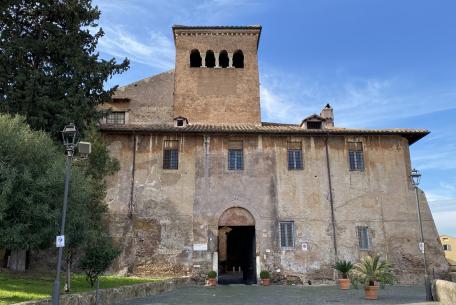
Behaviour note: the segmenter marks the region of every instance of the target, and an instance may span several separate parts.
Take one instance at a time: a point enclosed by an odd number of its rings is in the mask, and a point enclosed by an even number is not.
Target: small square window
[[[228,147],[228,169],[231,170],[243,170],[243,145],[242,141],[230,141]]]
[[[364,163],[363,146],[361,142],[350,142],[348,143],[349,151],[349,163],[350,171],[364,171]]]
[[[358,240],[359,246],[359,250],[370,250],[371,246],[371,243],[369,234],[369,230],[367,226],[358,226],[357,229]]]
[[[322,125],[322,122],[320,121],[310,121],[308,122],[307,123],[307,129],[321,129]]]
[[[289,249],[293,249],[294,247],[294,222],[292,221],[283,221],[281,222],[280,223],[280,240],[281,248]]]
[[[302,149],[301,142],[288,142],[287,146],[288,146],[287,154],[288,158],[288,169],[291,170],[298,170],[303,169],[302,154]]]
[[[117,111],[115,112],[108,112],[106,120],[107,124],[125,124],[125,112],[121,112]]]
[[[447,244],[443,245],[444,252],[445,251],[451,251],[451,245]]]
[[[179,142],[176,140],[166,140],[164,141],[163,162],[163,169],[178,169],[179,152],[178,149]]]

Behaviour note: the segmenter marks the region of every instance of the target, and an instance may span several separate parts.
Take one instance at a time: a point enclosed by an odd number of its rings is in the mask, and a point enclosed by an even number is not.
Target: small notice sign
[[[303,242],[302,245],[302,251],[308,251],[308,243],[307,242]]]
[[[56,236],[56,247],[61,248],[59,247],[64,247],[65,245],[65,239],[64,235],[59,235],[61,236]]]
[[[193,250],[196,251],[207,251],[207,244],[194,244],[193,246]]]
[[[419,244],[419,248],[421,253],[424,253],[425,249],[425,246],[423,242],[420,242]]]

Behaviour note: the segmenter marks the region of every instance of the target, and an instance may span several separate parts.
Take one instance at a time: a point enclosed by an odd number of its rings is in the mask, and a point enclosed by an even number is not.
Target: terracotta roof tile
[[[101,130],[106,132],[127,133],[133,132],[142,133],[158,132],[169,133],[222,133],[261,134],[269,134],[273,135],[282,134],[311,135],[321,136],[330,135],[396,135],[405,137],[412,144],[427,135],[430,131],[421,129],[363,129],[341,128],[315,129],[302,129],[299,125],[293,124],[270,123],[266,122],[260,125],[252,124],[228,124],[224,125],[196,124],[190,124],[184,127],[177,127],[171,124],[127,125],[101,125]]]

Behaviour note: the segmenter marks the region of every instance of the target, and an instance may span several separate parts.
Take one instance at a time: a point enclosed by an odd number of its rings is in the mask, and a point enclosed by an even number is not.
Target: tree
[[[59,231],[59,224],[61,212],[64,186],[63,180],[65,164],[62,146],[57,146],[45,132],[32,130],[25,122],[25,117],[0,114],[0,248],[11,249],[13,261],[12,268],[16,271],[23,271],[25,267],[25,251],[33,249],[41,249],[49,247]],[[78,160],[73,167],[70,183],[69,202],[66,229],[66,251],[71,263],[74,256],[94,234],[104,234],[105,230],[101,220],[102,214],[107,210],[103,200],[106,193],[104,180],[90,173],[96,167],[95,172],[111,173],[119,167],[116,161],[110,158],[97,133],[87,132],[94,144],[94,160]]]
[[[58,229],[63,195],[64,155],[45,132],[31,130],[25,122],[25,118],[20,116],[0,115],[0,247],[11,249],[13,258],[17,255],[22,255],[22,260],[15,259],[12,268],[21,272],[24,268],[25,250],[45,248],[49,246]],[[95,196],[90,179],[85,176],[82,170],[74,169],[71,184],[70,201],[73,206],[73,210],[78,210],[78,214],[90,214],[87,202]],[[73,222],[81,216],[69,218]]]
[[[116,87],[107,89],[103,87],[107,79],[128,69],[129,63],[127,59],[118,64],[115,59],[106,60],[100,59],[96,49],[98,41],[104,34],[97,24],[100,14],[98,7],[92,7],[91,0],[2,0],[0,6],[0,112],[23,114],[33,129],[49,131],[54,139],[58,138],[63,127],[71,121],[83,131],[98,118],[97,105],[109,100]]]
[[[66,231],[69,238],[65,251],[66,269],[67,267],[66,285],[67,291],[71,290],[71,269],[75,258],[80,254],[81,250],[86,244],[91,234],[105,234],[105,228],[102,223],[102,215],[107,211],[107,207],[104,201],[106,194],[106,183],[104,177],[113,174],[120,168],[119,163],[116,159],[111,157],[95,126],[91,126],[86,133],[85,140],[91,143],[92,147],[92,152],[87,160],[75,160],[75,165],[80,171],[84,172],[86,178],[86,182],[90,181],[89,188],[86,193],[90,194],[90,197],[85,200],[85,207],[74,207],[74,203],[70,201],[73,206],[68,211],[68,219]]]
[[[93,234],[86,246],[84,255],[80,261],[80,268],[86,272],[87,280],[90,284],[92,288],[98,279],[98,278],[111,264],[115,258],[119,255],[119,251],[112,244],[112,239],[105,234],[98,234],[101,232],[96,232],[96,234]]]

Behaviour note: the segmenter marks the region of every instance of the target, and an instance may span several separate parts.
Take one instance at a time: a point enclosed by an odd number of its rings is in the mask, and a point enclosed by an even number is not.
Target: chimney
[[[322,110],[320,114],[321,117],[326,120],[323,123],[325,128],[330,128],[334,127],[334,120],[333,109],[330,105],[329,102]]]

